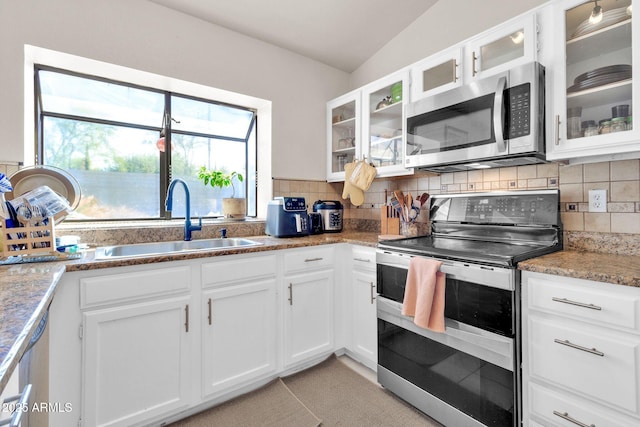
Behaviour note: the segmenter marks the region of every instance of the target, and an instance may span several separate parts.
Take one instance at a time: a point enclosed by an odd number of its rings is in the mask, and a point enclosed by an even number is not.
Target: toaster
[[[265,230],[266,234],[275,237],[287,237],[304,236],[309,235],[310,230],[310,226],[305,199],[301,197],[276,197],[273,201],[269,201],[267,209],[266,226]]]

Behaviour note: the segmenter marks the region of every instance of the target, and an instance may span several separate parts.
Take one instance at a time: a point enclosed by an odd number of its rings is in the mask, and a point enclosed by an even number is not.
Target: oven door
[[[410,258],[415,255],[378,249],[377,254],[377,282],[379,297],[377,301],[378,323],[378,381],[385,387],[435,419],[448,426],[516,426],[519,415],[519,355],[517,350],[519,343],[516,280],[516,270],[448,260],[444,260],[440,270],[446,274],[445,297],[445,333],[436,333],[416,326],[411,318],[401,314],[405,283]]]
[[[439,270],[446,274],[445,299],[445,317],[452,320],[508,337],[514,337],[516,330],[514,308],[516,303],[515,290],[516,271],[512,269],[444,260]],[[415,255],[378,250],[376,255],[377,291],[381,297],[402,303],[410,258]]]
[[[401,314],[401,304],[384,298],[377,298],[378,320],[378,380],[381,385],[446,426],[503,426],[516,427],[518,417],[518,372],[514,370],[515,340],[446,319],[446,333],[437,333],[417,327],[411,319]]]

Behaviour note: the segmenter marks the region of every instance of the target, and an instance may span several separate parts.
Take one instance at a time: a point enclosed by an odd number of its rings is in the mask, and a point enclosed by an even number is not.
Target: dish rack
[[[55,248],[55,240],[54,223],[53,218],[49,218],[46,225],[24,225],[21,227],[7,228],[4,220],[0,220],[0,241],[2,245],[0,255],[5,258],[14,256],[47,255],[54,255],[58,253]]]

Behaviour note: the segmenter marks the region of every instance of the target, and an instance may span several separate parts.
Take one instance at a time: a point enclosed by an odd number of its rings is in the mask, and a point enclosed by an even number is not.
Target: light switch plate
[[[606,190],[592,189],[594,190],[589,190],[589,212],[607,212],[607,199]]]

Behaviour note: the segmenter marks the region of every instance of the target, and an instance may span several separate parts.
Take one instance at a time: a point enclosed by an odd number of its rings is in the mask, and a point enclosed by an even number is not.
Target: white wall
[[[23,161],[30,165],[31,159],[24,159],[24,127],[23,89],[24,45],[28,44],[240,93],[272,101],[273,124],[272,129],[272,176],[286,178],[325,179],[325,102],[348,90],[348,74],[293,53],[188,16],[180,14],[145,0],[0,0],[0,127],[4,134],[0,141],[0,162]]]
[[[391,40],[381,49],[361,66],[352,73],[350,83],[351,89],[359,87],[447,48],[549,1],[549,0],[439,0],[429,9],[395,38]]]

